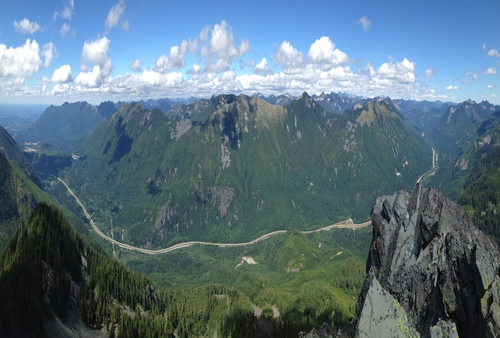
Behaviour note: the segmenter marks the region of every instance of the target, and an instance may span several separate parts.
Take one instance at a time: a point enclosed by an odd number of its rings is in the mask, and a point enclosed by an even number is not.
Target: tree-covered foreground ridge
[[[353,298],[356,294],[363,276],[362,265],[356,257],[352,256],[343,264],[338,262],[330,265],[344,273],[335,287],[317,280],[318,269],[304,269],[304,280],[285,280],[283,290],[266,290],[259,294],[252,294],[252,290],[242,292],[231,286],[209,285],[187,289],[156,287],[149,277],[131,271],[115,259],[106,255],[95,242],[77,235],[56,206],[39,203],[28,222],[22,224],[7,245],[1,258],[0,288],[3,304],[0,311],[2,336],[44,336],[44,330],[57,319],[69,327],[80,326],[92,334],[106,334],[124,337],[204,336],[216,333],[221,336],[255,336],[261,332],[271,332],[275,336],[295,336],[300,330],[309,330],[325,321],[335,328],[349,319],[354,309]],[[326,253],[312,247],[309,241],[299,232],[290,232],[282,244],[282,257],[296,257],[297,269],[314,257],[319,268],[327,260],[332,260],[331,251]],[[300,295],[292,296],[284,294],[293,290],[300,290]],[[263,278],[258,274],[246,273],[250,278]],[[265,297],[276,300],[271,304],[265,305]],[[349,272],[346,263],[352,268],[358,264],[355,272]],[[291,264],[288,260],[277,264]],[[287,298],[295,298],[293,305]],[[303,252],[312,257],[302,257]],[[300,287],[293,283],[304,284]]]

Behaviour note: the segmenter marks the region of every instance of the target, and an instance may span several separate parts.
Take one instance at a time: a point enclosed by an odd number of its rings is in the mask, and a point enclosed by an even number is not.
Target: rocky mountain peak
[[[377,119],[396,118],[396,115],[399,108],[389,100],[385,99],[376,98],[365,103],[358,112],[358,115],[356,119],[357,122],[362,125],[372,125]]]
[[[400,336],[419,336],[428,337],[457,335],[467,337],[492,337],[500,335],[500,253],[496,244],[473,225],[464,211],[457,205],[433,189],[426,189],[417,183],[412,194],[402,190],[392,196],[379,197],[372,208],[373,237],[367,264],[367,275],[357,305],[356,316],[351,326],[341,331],[341,336],[384,336],[390,332]]]
[[[108,121],[108,124],[116,125],[117,130],[123,131],[128,123],[133,119],[138,117],[148,111],[144,109],[137,103],[129,103],[131,104],[124,105],[115,113],[111,117]]]

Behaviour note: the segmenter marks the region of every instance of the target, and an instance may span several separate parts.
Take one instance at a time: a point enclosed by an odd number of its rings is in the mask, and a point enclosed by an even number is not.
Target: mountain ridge
[[[324,109],[330,113],[333,113],[341,115],[348,110],[355,108],[356,105],[363,105],[371,99],[344,93],[333,93],[335,92],[327,93],[323,92],[318,95],[313,95],[312,98],[321,105]]]
[[[4,128],[0,126],[0,189],[1,193],[0,214],[0,251],[4,246],[10,237],[14,232],[19,222],[27,219],[38,202],[46,201],[50,201],[51,197],[47,196],[42,190],[42,182],[37,172],[30,164],[14,140]]]
[[[121,228],[127,243],[152,248],[164,247],[181,241],[226,238],[229,242],[250,240],[265,232],[296,227],[305,228],[331,224],[351,216],[364,220],[369,210],[364,203],[372,197],[365,189],[373,180],[366,174],[395,179],[394,186],[412,184],[427,168],[424,162],[430,151],[398,113],[371,126],[363,125],[356,121],[355,113],[342,116],[329,114],[306,93],[287,106],[272,105],[260,99],[246,96],[223,95],[186,106],[167,117],[158,110],[149,111],[136,104],[124,106],[106,121],[84,143],[78,153],[79,157],[62,175],[90,210],[101,210],[92,216],[99,224],[109,224],[109,219],[131,220]],[[386,143],[392,144],[392,154],[378,156]],[[375,103],[387,111],[394,109],[388,101]],[[379,179],[376,189],[387,189],[386,179]],[[340,195],[332,195],[330,191],[341,191]],[[374,162],[370,167],[363,157]],[[121,197],[116,202],[109,194]],[[96,191],[95,186],[110,187]],[[341,192],[347,187],[351,190],[349,194]]]
[[[70,103],[66,102],[60,106],[49,106],[21,138],[23,141],[34,142],[54,143],[64,149],[74,149],[78,144],[95,130],[104,119],[97,108],[84,101],[80,102]]]
[[[455,105],[449,106],[439,122],[433,128],[429,133],[430,139],[436,149],[442,149],[442,152],[459,152],[463,149],[465,141],[470,138],[470,133],[469,128],[474,125],[485,120],[497,110],[500,110],[500,107],[493,105],[486,101],[478,103],[472,100],[468,100]]]

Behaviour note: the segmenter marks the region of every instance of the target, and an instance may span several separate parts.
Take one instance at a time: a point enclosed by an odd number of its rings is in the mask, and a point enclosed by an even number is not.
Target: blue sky
[[[470,99],[500,104],[500,19],[500,0],[460,1],[437,0],[429,1],[288,1],[220,1],[100,0],[51,0],[47,1],[3,0],[0,5],[0,103],[30,103],[57,104],[81,100],[97,103],[106,100],[135,100],[166,97],[208,97],[214,94],[227,93],[300,94],[304,91],[314,94],[337,91],[366,96],[389,96],[393,98],[440,100],[458,102]]]

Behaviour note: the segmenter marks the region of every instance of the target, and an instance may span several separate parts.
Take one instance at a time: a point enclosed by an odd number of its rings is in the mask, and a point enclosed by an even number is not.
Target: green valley
[[[239,336],[244,332],[271,332],[272,336],[294,337],[299,330],[309,330],[325,321],[335,328],[348,320],[353,313],[357,293],[364,275],[364,265],[362,257],[370,239],[369,231],[361,230],[357,233],[347,229],[305,236],[295,230],[278,239],[264,241],[247,249],[235,248],[187,248],[177,255],[167,254],[159,261],[147,260],[149,267],[141,268],[153,279],[132,272],[97,248],[93,240],[79,238],[56,207],[39,204],[28,222],[19,227],[0,259],[0,288],[4,305],[1,315],[0,332],[7,335],[32,335],[42,329],[71,332],[76,329],[95,335],[111,332],[123,336],[162,336],[175,334],[180,337],[219,334],[223,336]],[[122,251],[122,259],[136,270],[142,270],[133,262],[146,261]],[[343,247],[353,243],[354,252],[349,252]],[[162,266],[166,273],[150,268],[158,265]],[[233,266],[238,257],[241,262]],[[29,294],[22,290],[33,290]]]
[[[3,333],[13,330],[29,334],[45,326],[44,332],[72,332],[75,327],[92,335],[140,336],[263,336],[296,337],[298,332],[320,327],[324,321],[334,332],[354,315],[357,298],[366,273],[365,263],[372,236],[372,227],[355,225],[369,220],[370,207],[377,196],[406,187],[410,190],[421,175],[425,183],[434,182],[461,196],[459,200],[479,226],[498,238],[496,181],[497,176],[498,113],[487,115],[492,108],[485,103],[475,106],[471,101],[438,113],[432,103],[427,103],[429,117],[410,114],[389,98],[361,99],[342,114],[327,112],[306,93],[284,106],[273,105],[258,97],[222,95],[174,107],[166,113],[158,109],[149,110],[137,103],[121,104],[117,112],[109,116],[118,105],[108,102],[100,109],[109,115],[79,147],[69,151],[49,143],[36,145],[23,155],[7,133],[3,136],[3,184],[5,188],[3,217],[10,218],[4,238],[6,249],[0,283],[11,290],[15,279],[32,289],[41,282],[40,293],[29,295],[35,303],[32,325],[3,313]],[[41,248],[30,256],[42,270],[41,279],[27,265],[24,245]],[[26,206],[19,203],[20,182],[33,195]],[[455,143],[452,147],[437,136],[442,128]],[[80,257],[71,263],[48,257]],[[51,202],[54,197],[62,211],[39,202]],[[69,254],[68,244],[55,244],[68,239],[76,250]],[[19,313],[27,310],[21,305],[8,304]],[[85,278],[72,271],[77,263]],[[65,234],[43,239],[53,231]],[[81,234],[67,232],[69,224]],[[400,102],[414,108],[418,102]],[[466,129],[467,138],[457,137]],[[34,216],[27,217],[38,203]],[[78,112],[68,124],[77,121]],[[331,224],[353,218],[342,224]],[[415,130],[425,130],[421,136]]]
[[[205,245],[201,243],[184,247],[180,242],[178,250],[150,250],[146,253],[136,251],[142,249],[101,242],[106,251],[134,270],[146,274],[158,286],[170,288],[197,288],[213,284],[234,288],[251,301],[254,317],[258,318],[262,315],[272,317],[277,330],[283,334],[286,326],[292,332],[317,326],[326,321],[332,327],[338,327],[352,316],[357,292],[364,274],[364,259],[371,236],[370,222],[360,225],[343,222],[317,231],[308,231],[303,233],[297,230],[287,232],[282,231],[273,236],[245,245],[230,244],[226,245]],[[323,304],[313,308],[310,304]]]
[[[84,142],[71,166],[59,174],[73,188],[101,229],[128,244],[149,249],[165,248],[173,244],[193,240],[217,242],[238,242],[249,241],[273,230],[300,228],[304,230],[322,227],[350,217],[357,221],[364,221],[368,218],[370,203],[380,193],[392,191],[402,186],[412,187],[419,176],[431,166],[431,149],[411,128],[390,102],[378,99],[343,116],[329,114],[305,93],[286,107],[271,105],[260,99],[243,96],[223,95],[176,109],[171,119],[158,110],[148,111],[135,104],[124,106],[103,124]],[[64,204],[68,195],[51,182],[51,190]],[[385,145],[392,145],[389,153]]]
[[[500,166],[500,2],[389,1],[383,4],[365,1],[280,2],[276,1],[143,1],[17,0],[0,3],[0,338],[233,338],[500,337]]]

